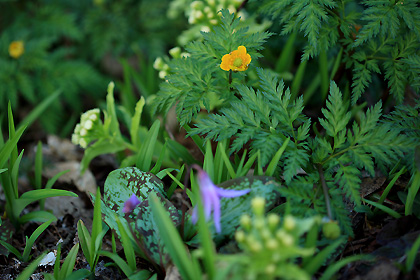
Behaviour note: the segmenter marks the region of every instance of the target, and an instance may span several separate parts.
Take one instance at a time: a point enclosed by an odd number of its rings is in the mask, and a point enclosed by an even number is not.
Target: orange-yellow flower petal
[[[222,62],[220,66],[222,70],[229,71],[230,69],[231,60],[230,58],[230,54],[227,54],[222,57]]]
[[[251,61],[251,57],[246,51],[246,47],[244,46],[239,46],[237,50],[232,51],[231,53],[227,54],[222,57],[222,62],[220,66],[222,70],[229,71],[229,70],[236,71],[244,71],[248,69],[249,64]]]
[[[9,48],[9,55],[14,58],[16,59],[20,57],[24,52],[24,48],[23,41],[14,41],[10,43]]]

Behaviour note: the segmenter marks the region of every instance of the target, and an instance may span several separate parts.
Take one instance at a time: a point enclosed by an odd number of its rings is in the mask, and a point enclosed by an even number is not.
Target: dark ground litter
[[[349,240],[336,260],[348,256],[359,254],[369,254],[375,257],[372,261],[358,261],[347,265],[341,269],[339,279],[345,280],[352,279],[360,280],[379,279],[399,280],[404,279],[420,279],[420,261],[418,257],[411,273],[404,274],[398,266],[404,266],[406,259],[406,253],[420,234],[420,221],[414,216],[408,216],[396,219],[384,214],[369,218],[366,214],[352,211],[350,214],[353,222],[354,238]],[[61,264],[73,246],[78,242],[77,229],[77,223],[80,218],[91,231],[93,212],[92,204],[86,192],[93,187],[86,187],[75,178],[69,177],[56,184],[57,188],[67,189],[78,194],[79,198],[60,197],[51,199],[46,204],[46,208],[54,210],[58,220],[50,225],[33,246],[32,251],[33,259],[43,252],[56,252],[58,242],[62,244]],[[20,272],[28,265],[17,260],[13,254],[5,255],[5,249],[0,248],[0,280],[15,279]],[[93,177],[95,186],[101,186],[103,191],[103,185],[108,173],[117,168],[114,159],[109,156],[102,156],[92,161],[90,170]],[[55,138],[48,141],[45,159],[53,167],[70,160],[65,154],[60,153],[60,158],[55,158],[54,149],[63,150],[63,145],[72,145],[66,140],[62,141]],[[125,279],[124,275],[114,266],[106,265],[112,262],[106,258],[100,257],[95,274],[97,279]],[[363,197],[370,197],[381,193],[387,184],[384,178],[366,178],[362,180],[361,192]],[[35,223],[27,223],[9,241],[22,253],[25,243],[25,236],[30,236],[39,224]],[[407,183],[407,177],[398,180],[388,197],[387,206],[395,210],[402,210],[404,205],[397,199],[397,192],[403,190]],[[31,279],[43,279],[43,273],[53,273],[53,264],[38,267]],[[80,248],[76,260],[75,269],[90,268]],[[111,236],[108,232],[103,241],[103,250],[111,251]],[[74,154],[74,146],[72,151],[68,151],[72,161],[81,160],[81,150]],[[27,178],[22,178],[20,188],[24,191],[31,187]],[[35,210],[39,206],[32,204],[25,211]],[[145,263],[138,258],[138,267],[145,267]],[[0,229],[8,227],[5,221]],[[0,202],[0,206],[5,204],[4,198]],[[117,245],[117,251],[121,253],[121,247]],[[53,141],[58,146],[53,149]]]

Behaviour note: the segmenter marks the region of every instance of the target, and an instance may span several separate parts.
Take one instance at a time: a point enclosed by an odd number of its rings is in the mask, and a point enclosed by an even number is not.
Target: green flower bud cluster
[[[74,132],[72,136],[72,143],[79,145],[83,148],[87,148],[88,144],[100,138],[103,133],[103,126],[102,122],[100,118],[100,110],[96,108],[88,111],[82,114],[80,119],[80,123],[75,126]]]
[[[235,238],[237,242],[249,259],[249,267],[246,269],[255,276],[255,279],[271,279],[282,275],[281,269],[283,265],[293,263],[296,258],[314,254],[314,248],[302,248],[299,244],[299,238],[307,232],[309,222],[312,226],[313,221],[303,220],[299,220],[288,214],[281,219],[279,215],[271,213],[265,216],[265,201],[262,197],[257,197],[252,200],[251,204],[253,212],[253,216],[243,215],[240,220],[241,228],[235,234]]]
[[[333,240],[338,238],[341,234],[341,230],[338,224],[338,222],[330,220],[329,220],[325,222],[322,227],[322,231],[324,235],[327,239]]]
[[[154,69],[158,71],[159,71],[159,76],[161,79],[165,79],[168,74],[170,70],[170,66],[168,64],[169,58],[167,58],[157,57],[153,64]],[[169,50],[169,52],[170,56],[174,59],[185,58],[190,56],[190,54],[186,52],[182,52],[180,47],[175,47]]]
[[[188,21],[190,24],[194,24],[201,25],[201,31],[208,32],[210,31],[211,27],[220,23],[220,18],[217,13],[222,9],[228,9],[230,13],[236,13],[238,8],[243,1],[241,0],[208,0],[206,1],[193,1],[190,5],[189,11],[187,11]],[[244,14],[239,15],[243,18]]]

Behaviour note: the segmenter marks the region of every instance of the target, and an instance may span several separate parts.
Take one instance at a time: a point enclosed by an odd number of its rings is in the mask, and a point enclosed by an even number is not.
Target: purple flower
[[[123,213],[127,214],[128,213],[134,210],[140,203],[140,202],[135,194],[133,194],[124,204]]]
[[[198,182],[200,189],[201,197],[203,204],[205,217],[208,221],[213,210],[213,219],[215,226],[216,232],[220,233],[221,229],[220,221],[221,219],[220,198],[224,197],[231,198],[241,196],[246,194],[251,191],[250,189],[240,190],[228,190],[217,187],[211,180],[208,174],[202,169],[199,166],[195,165],[193,166],[198,172]],[[192,217],[192,221],[194,224],[198,221],[197,207],[193,211]]]

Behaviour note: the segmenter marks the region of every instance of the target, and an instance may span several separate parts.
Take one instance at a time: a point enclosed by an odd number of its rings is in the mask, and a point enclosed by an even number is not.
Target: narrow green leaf
[[[354,256],[349,256],[329,265],[319,280],[325,280],[334,279],[334,275],[343,267],[348,264],[352,262],[363,260],[371,259],[371,257],[364,255],[352,255]]]
[[[22,255],[22,260],[26,262],[29,261],[30,257],[30,253],[32,249],[32,246],[38,238],[52,222],[54,220],[51,220],[42,224],[35,230],[27,241],[25,245],[24,251]]]
[[[308,264],[303,267],[306,272],[310,275],[314,275],[314,273],[318,271],[318,270],[325,262],[328,257],[335,251],[338,246],[344,242],[344,238],[339,238],[331,244],[329,245],[321,251],[314,257],[312,259]]]
[[[402,217],[401,216],[398,212],[397,212],[382,204],[365,199],[362,199],[364,202],[372,205],[386,213],[395,218],[397,219]]]
[[[183,279],[190,280],[200,279],[201,275],[199,267],[195,266],[191,260],[189,254],[176,229],[164,209],[160,201],[156,196],[157,195],[152,192],[150,196],[151,200],[150,201],[152,208],[153,215],[155,216],[155,220],[162,239],[174,263],[177,267]]]
[[[407,272],[411,272],[413,268],[417,254],[419,250],[420,246],[420,236],[418,236],[415,241],[411,248],[407,254],[406,264],[406,268]]]
[[[144,97],[141,97],[141,98],[137,103],[136,105],[134,114],[131,121],[130,135],[132,142],[134,146],[138,147],[140,146],[140,142],[138,139],[138,129],[140,125],[140,120],[144,105],[145,105],[145,101]]]
[[[59,275],[59,279],[64,279],[70,275],[71,275],[72,271],[73,271],[76,260],[77,254],[79,250],[79,243],[78,243],[74,245],[68,254],[61,268]]]
[[[129,236],[127,235],[126,230],[121,223],[120,219],[118,217],[117,222],[121,239],[121,241],[126,259],[129,267],[132,272],[136,270],[136,258],[135,256],[132,242]]]
[[[101,195],[99,187],[98,188],[96,193],[96,197],[94,205],[94,209],[92,227],[91,241],[90,248],[91,255],[92,261],[94,258],[94,263],[90,265],[92,265],[91,270],[96,265],[97,253],[101,248],[102,244],[102,239],[101,235],[102,229],[102,223],[101,202]]]
[[[406,203],[405,208],[405,215],[407,216],[412,214],[412,209],[414,202],[414,200],[417,194],[420,187],[420,171],[418,171],[416,170],[414,175],[411,181],[411,185],[409,186]]]
[[[274,173],[280,159],[290,140],[290,138],[287,138],[286,140],[276,153],[270,162],[266,170],[265,175],[268,176],[273,176]]]
[[[76,271],[73,271],[69,276],[64,279],[67,280],[79,280],[86,279],[90,278],[87,276],[91,275],[91,272],[89,270],[85,269],[80,269]]]
[[[29,265],[23,270],[15,280],[25,280],[30,279],[31,276],[36,269],[43,258],[45,257],[46,253],[43,253],[38,257]]]
[[[162,163],[166,153],[167,142],[165,142],[165,143],[160,151],[159,157],[154,166],[149,172],[155,174],[158,173],[162,165]]]
[[[38,141],[35,157],[35,171],[34,169],[35,176],[35,181],[34,183],[35,189],[41,189],[42,177],[42,161],[43,157],[42,152],[42,142],[40,141]]]
[[[18,126],[18,130],[23,127],[27,127],[31,125],[39,116],[41,116],[44,111],[53,103],[55,99],[57,99],[61,93],[61,92],[62,91],[58,90],[46,98],[33,109],[31,111],[19,124]]]
[[[23,193],[20,198],[16,200],[16,205],[13,210],[13,211],[17,218],[17,216],[19,216],[23,209],[28,205],[33,202],[46,198],[50,197],[63,196],[67,196],[76,197],[78,196],[74,193],[69,191],[64,190],[52,189],[42,189],[38,190],[34,190]]]
[[[19,217],[19,222],[20,224],[24,224],[30,221],[37,222],[46,222],[50,220],[56,221],[58,219],[52,213],[47,211],[40,210],[38,211],[32,211],[26,214]]]
[[[19,260],[22,260],[22,255],[18,250],[8,243],[2,240],[0,240],[0,244],[4,246],[7,250],[14,254]]]
[[[77,224],[77,227],[78,235],[81,247],[85,257],[89,264],[91,265],[91,257],[92,253],[90,252],[91,244],[91,237],[87,229],[82,220],[79,220]]]
[[[4,167],[4,165],[9,158],[13,150],[16,146],[21,136],[26,128],[27,127],[20,127],[11,138],[9,138],[0,150],[0,167]]]
[[[198,222],[198,232],[200,240],[200,244],[203,251],[204,266],[206,267],[206,272],[208,275],[209,279],[213,279],[216,271],[215,264],[215,249],[210,231],[207,223],[205,217],[203,208],[202,199],[200,199],[200,195],[198,191],[196,194],[196,198],[198,209],[198,213],[199,217]]]
[[[226,153],[224,146],[222,142],[219,142],[218,145],[220,145],[220,152],[222,156],[222,158],[225,164],[226,168],[228,171],[231,178],[236,178],[237,176],[237,175],[234,170],[232,165]]]
[[[136,167],[143,171],[149,171],[150,169],[151,164],[153,156],[155,144],[156,144],[159,130],[160,126],[160,121],[156,120],[153,124],[148,133],[147,134],[146,138],[139,151],[137,160]]]
[[[100,251],[100,255],[107,257],[114,261],[124,274],[128,277],[131,275],[132,275],[133,272],[127,263],[117,254],[106,251]]]

